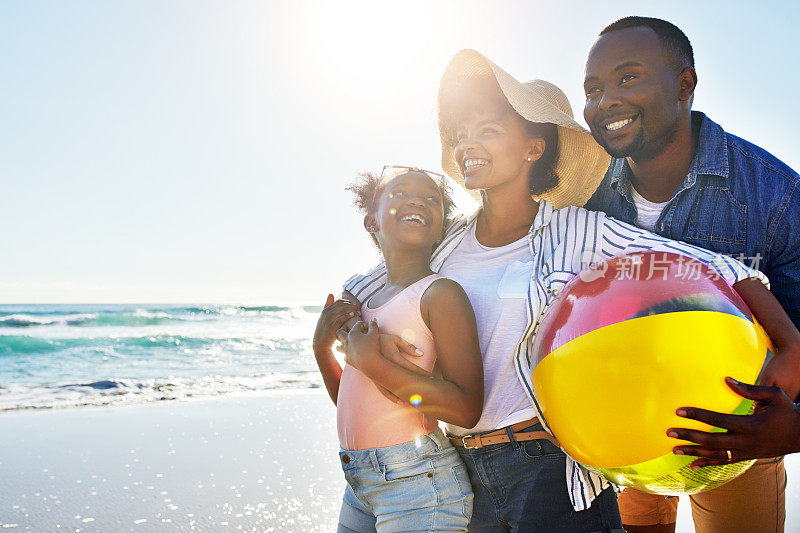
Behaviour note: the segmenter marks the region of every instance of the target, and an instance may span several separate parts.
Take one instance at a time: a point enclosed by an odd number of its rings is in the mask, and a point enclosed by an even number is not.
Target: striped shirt
[[[531,384],[534,337],[546,310],[566,283],[575,275],[588,266],[623,254],[646,251],[658,251],[678,253],[708,265],[730,284],[749,278],[757,278],[768,286],[768,280],[761,272],[749,268],[734,259],[694,246],[665,238],[609,217],[602,213],[575,207],[556,208],[542,199],[528,236],[534,266],[529,287],[527,302],[528,325],[522,334],[513,354],[517,375],[533,406],[540,412]],[[567,489],[575,511],[587,510],[596,496],[612,484],[588,470],[567,456],[566,469]],[[458,246],[477,220],[480,209],[470,216],[454,221],[447,229],[445,237],[431,257],[431,270],[438,272],[445,260]],[[364,275],[357,275],[345,282],[344,289],[363,302],[383,287],[386,281],[386,271],[383,262]],[[540,417],[547,430],[546,421]]]

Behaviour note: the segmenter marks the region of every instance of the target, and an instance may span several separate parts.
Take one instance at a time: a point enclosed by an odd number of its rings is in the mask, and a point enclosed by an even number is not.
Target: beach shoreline
[[[334,531],[345,481],[338,463],[335,409],[323,389],[265,391],[207,399],[168,401],[139,405],[12,411],[0,415],[0,527],[8,530],[51,531]],[[800,455],[786,457],[788,479],[786,532],[800,532]],[[683,497],[679,509],[678,532],[693,532],[688,498]]]

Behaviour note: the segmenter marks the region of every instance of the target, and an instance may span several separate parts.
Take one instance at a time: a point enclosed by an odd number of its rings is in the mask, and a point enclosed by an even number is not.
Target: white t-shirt
[[[457,436],[493,430],[532,418],[537,414],[522,386],[515,370],[514,359],[515,348],[530,321],[527,309],[527,297],[533,270],[533,260],[527,235],[517,241],[504,246],[494,248],[484,246],[477,241],[475,234],[475,224],[443,263],[440,274],[457,282],[463,287],[475,312],[484,371],[484,404],[481,417],[475,428],[463,428],[447,424],[447,431]]]
[[[655,231],[655,225],[664,208],[670,201],[660,203],[650,202],[638,193],[635,187],[631,186],[631,192],[637,211],[636,225],[650,231]]]

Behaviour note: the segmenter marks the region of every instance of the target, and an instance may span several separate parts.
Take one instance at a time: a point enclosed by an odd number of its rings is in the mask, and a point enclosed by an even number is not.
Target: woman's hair
[[[357,174],[356,180],[345,188],[350,191],[355,195],[354,204],[363,214],[374,214],[377,206],[377,202],[379,198],[389,181],[390,180],[381,180],[380,176],[376,174],[368,172],[364,172]],[[443,230],[448,226],[451,218],[454,205],[452,199],[449,186],[443,181],[441,182],[431,178],[433,182],[437,184],[442,196],[442,202],[444,215],[443,226]],[[379,246],[377,239],[373,233],[371,236],[376,246]],[[424,171],[418,171],[424,173]]]
[[[438,112],[438,121],[442,145],[455,147],[458,143],[457,136],[458,124],[464,121],[471,113],[487,104],[496,106],[520,120],[531,137],[540,138],[545,141],[545,150],[541,157],[532,165],[529,177],[529,187],[531,195],[540,195],[558,185],[559,179],[555,171],[558,154],[558,130],[555,124],[530,122],[521,116],[509,103],[493,76],[480,76],[444,81],[440,88]]]

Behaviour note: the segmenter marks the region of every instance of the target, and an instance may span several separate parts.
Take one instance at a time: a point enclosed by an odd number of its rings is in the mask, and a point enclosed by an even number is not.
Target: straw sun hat
[[[570,205],[583,206],[592,195],[602,180],[610,162],[610,157],[585,129],[574,120],[571,107],[564,93],[554,85],[542,80],[534,80],[524,83],[519,82],[499,67],[474,50],[462,50],[453,57],[446,69],[441,82],[439,94],[440,106],[443,97],[455,83],[462,83],[471,77],[493,76],[507,100],[520,116],[531,122],[556,124],[558,132],[558,155],[555,165],[555,171],[559,179],[557,186],[534,198],[546,200],[558,208]],[[449,176],[463,185],[465,180],[460,167],[454,157],[454,140],[446,141],[443,135],[442,150],[442,167]],[[470,191],[475,196],[479,198],[478,191]]]

